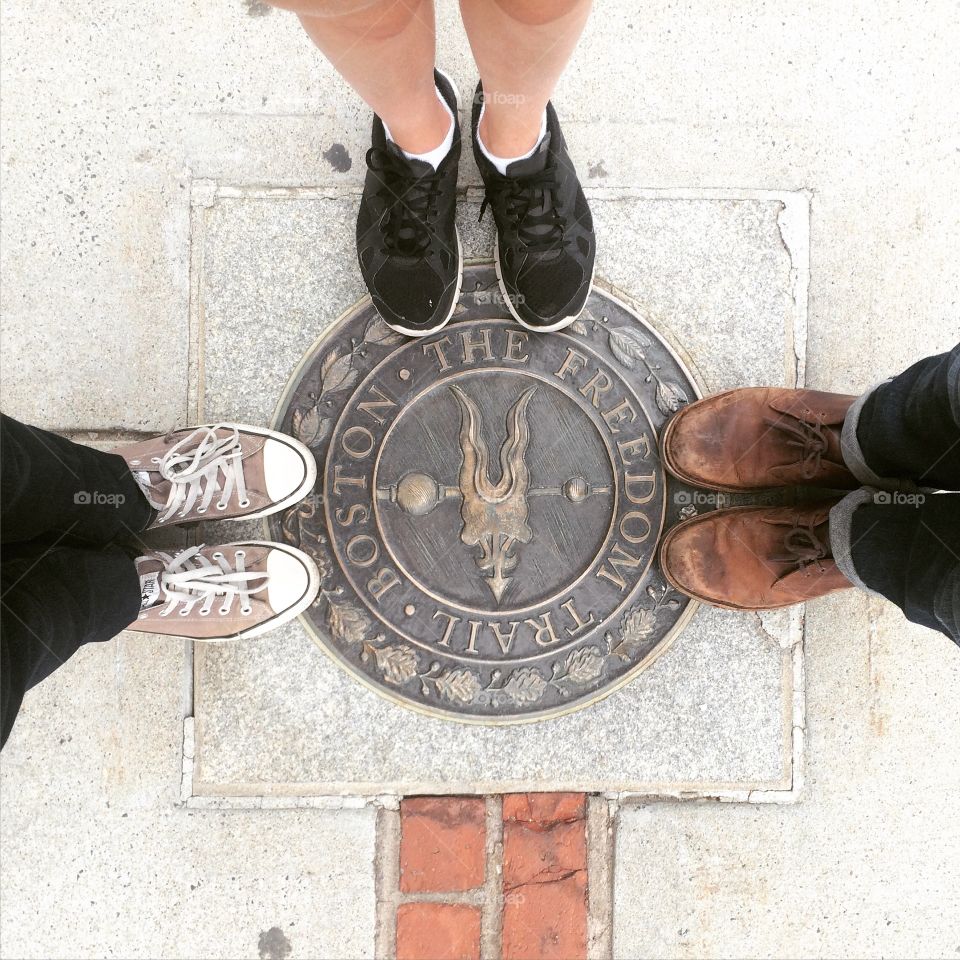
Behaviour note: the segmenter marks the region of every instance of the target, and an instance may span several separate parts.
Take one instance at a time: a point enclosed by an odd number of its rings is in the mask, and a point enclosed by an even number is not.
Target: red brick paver
[[[586,955],[586,938],[587,934],[586,909],[587,884],[585,871],[580,871],[566,879],[545,884],[532,884],[508,895],[504,902],[502,936],[502,960],[583,960]]]
[[[480,944],[481,914],[479,908],[466,905],[423,902],[411,902],[400,905],[397,911],[396,930],[397,945],[396,952],[397,960],[480,960]]]
[[[480,957],[481,947],[488,960],[586,960],[589,902],[586,795],[577,793],[530,793],[507,795],[498,800],[479,797],[412,797],[401,800],[399,860],[399,890],[394,886],[396,960],[441,960]],[[487,813],[502,805],[502,824],[497,826],[487,845]]]
[[[515,821],[528,821],[545,826],[560,820],[584,819],[586,808],[586,795],[579,793],[526,793],[524,794],[511,794],[503,796],[503,818],[504,822]]]
[[[464,891],[480,886],[484,881],[485,849],[485,803],[483,798],[435,797],[413,797],[404,799],[401,804],[400,887],[403,893]]]
[[[581,794],[526,794],[504,796],[503,873],[504,903],[502,921],[502,957],[506,960],[575,960],[586,956],[587,922],[587,870],[585,796]]]
[[[586,864],[586,841],[584,820],[570,822],[561,822],[545,829],[527,824],[511,823],[504,824],[503,880],[506,892],[520,885],[534,883],[547,883],[562,879],[573,872],[585,870]]]

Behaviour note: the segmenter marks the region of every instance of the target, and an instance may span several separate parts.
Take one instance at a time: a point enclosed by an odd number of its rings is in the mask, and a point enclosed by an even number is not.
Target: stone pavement
[[[417,937],[448,924],[465,956],[954,956],[960,944],[960,773],[953,762],[960,737],[960,657],[946,639],[915,627],[877,600],[847,593],[776,618],[699,613],[668,653],[626,689],[556,731],[470,731],[391,707],[332,667],[297,625],[255,647],[207,649],[131,634],[80,654],[29,696],[0,763],[0,957],[358,957],[419,955]],[[12,416],[105,442],[208,416],[267,420],[293,367],[322,328],[363,294],[349,237],[369,125],[367,113],[303,39],[294,20],[252,0],[120,7],[99,1],[52,16],[20,0],[2,4],[2,405]],[[710,389],[768,380],[852,392],[956,341],[960,327],[960,119],[952,103],[960,78],[955,46],[960,14],[953,0],[907,8],[898,2],[737,5],[606,0],[599,6],[555,99],[602,230],[600,277],[654,318]],[[466,94],[476,81],[454,3],[439,0],[440,60]],[[465,228],[479,197],[469,155],[463,167]],[[610,752],[583,732],[609,719]],[[574,794],[537,800],[511,795],[530,789]],[[458,945],[437,935],[428,947],[436,957]],[[472,228],[467,239],[482,254],[486,227]],[[400,799],[422,791],[459,795],[454,799]]]
[[[645,674],[592,707],[565,717],[505,729],[455,725],[382,701],[311,646],[299,624],[238,650],[211,646],[194,651],[194,755],[192,793],[200,796],[366,794],[558,789],[701,794],[791,791],[794,785],[794,729],[802,724],[797,681],[801,668],[799,611],[737,616],[702,609],[674,646]],[[795,382],[804,346],[808,208],[805,195],[708,191],[679,198],[667,192],[617,190],[593,203],[598,230],[609,239],[598,255],[598,274],[616,291],[640,291],[636,309],[691,362],[702,381],[722,390],[740,383]],[[282,197],[259,188],[214,187],[205,181],[194,204],[193,257],[199,261],[195,326],[203,373],[195,420],[202,422],[230,417],[267,423],[294,367],[313,340],[290,334],[331,305],[322,321],[330,323],[356,296],[354,271],[330,270],[323,236],[348,258],[353,240],[347,204],[313,189],[287,190]],[[470,193],[460,212],[465,258],[487,256],[493,242],[489,224],[476,227],[478,203]],[[227,335],[261,346],[245,352],[221,349]],[[591,298],[587,315],[603,322],[601,298]],[[740,348],[739,331],[746,324],[758,339]],[[281,251],[270,238],[288,235]],[[671,523],[682,507],[671,502]]]

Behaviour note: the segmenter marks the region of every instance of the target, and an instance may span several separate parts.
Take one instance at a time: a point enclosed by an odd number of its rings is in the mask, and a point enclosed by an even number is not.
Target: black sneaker
[[[522,326],[537,332],[557,331],[574,322],[586,303],[592,282],[595,257],[595,238],[591,213],[570,158],[553,105],[547,104],[547,132],[534,155],[509,164],[506,176],[500,174],[479,148],[477,132],[482,102],[482,87],[478,85],[473,107],[472,122],[474,153],[487,193],[481,209],[481,218],[488,203],[493,209],[497,232],[494,255],[501,290],[511,314]]]
[[[371,146],[366,155],[368,168],[357,221],[357,250],[361,273],[377,310],[391,328],[408,336],[424,336],[439,330],[449,321],[459,298],[462,275],[462,251],[454,220],[460,143],[457,94],[449,77],[435,70],[436,85],[454,115],[454,129],[452,147],[436,171],[425,161],[407,159],[397,145],[387,139],[381,119],[374,115]]]

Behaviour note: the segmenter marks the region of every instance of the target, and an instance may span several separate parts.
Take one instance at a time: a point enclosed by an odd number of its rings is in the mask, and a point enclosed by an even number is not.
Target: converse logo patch
[[[154,572],[140,576],[141,592],[141,609],[145,609],[155,604],[160,596],[159,572]]]

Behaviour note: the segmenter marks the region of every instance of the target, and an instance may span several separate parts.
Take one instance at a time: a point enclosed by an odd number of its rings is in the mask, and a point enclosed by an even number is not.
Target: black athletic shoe
[[[485,185],[486,197],[481,208],[481,218],[488,203],[493,209],[497,232],[494,254],[500,286],[510,312],[521,325],[537,332],[557,331],[574,322],[586,303],[593,276],[596,244],[591,213],[567,150],[553,104],[547,104],[547,133],[533,156],[509,164],[506,176],[500,174],[479,148],[477,132],[482,101],[482,88],[478,85],[472,116],[474,154]]]
[[[454,116],[453,146],[436,171],[426,162],[407,159],[397,145],[387,140],[381,119],[374,115],[371,147],[366,156],[368,168],[357,221],[357,252],[361,272],[377,311],[394,330],[410,336],[423,336],[439,330],[449,321],[459,298],[462,275],[462,252],[454,220],[458,167],[461,146],[457,97],[454,85],[442,72],[435,71],[436,84]]]

